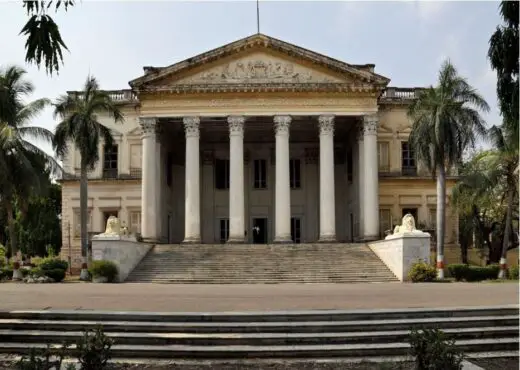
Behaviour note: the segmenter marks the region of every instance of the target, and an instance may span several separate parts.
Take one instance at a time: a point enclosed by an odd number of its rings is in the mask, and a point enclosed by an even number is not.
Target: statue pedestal
[[[369,246],[374,253],[379,257],[396,276],[401,281],[406,281],[411,267],[414,263],[422,261],[430,264],[430,234],[417,230],[412,230],[414,231],[390,235],[381,241],[370,243]]]

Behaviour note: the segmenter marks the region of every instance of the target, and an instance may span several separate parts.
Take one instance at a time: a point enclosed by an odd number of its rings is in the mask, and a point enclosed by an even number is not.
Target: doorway
[[[267,244],[267,218],[253,218],[253,225],[252,230],[253,240],[253,244]]]
[[[107,223],[109,217],[112,216],[119,218],[119,214],[118,210],[111,210],[109,211],[104,211],[103,214],[103,224],[101,227],[104,233]]]

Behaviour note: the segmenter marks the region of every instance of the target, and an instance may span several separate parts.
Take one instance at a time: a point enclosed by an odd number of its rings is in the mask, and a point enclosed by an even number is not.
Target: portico
[[[254,232],[251,218],[255,216],[254,208],[273,208],[264,213],[272,229],[265,242],[293,243],[295,230],[291,230],[292,216],[303,216],[305,229],[318,230],[317,234],[305,232],[298,238],[310,242],[333,242],[353,239],[353,226],[347,214],[353,214],[362,226],[357,239],[373,240],[379,237],[377,157],[376,139],[377,117],[372,113],[360,116],[339,116],[332,114],[297,116],[285,114],[270,116],[251,116],[231,114],[226,117],[189,116],[181,117],[140,117],[143,144],[142,167],[143,171],[142,200],[142,235],[144,239],[156,241],[165,238],[159,218],[166,214],[168,196],[160,200],[161,188],[160,179],[165,179],[164,167],[155,165],[164,162],[161,146],[177,159],[180,170],[184,172],[184,194],[176,193],[170,202],[184,204],[184,226],[182,243],[215,243],[217,223],[224,216],[228,220],[227,243],[253,242],[249,235]],[[363,153],[366,167],[359,174],[367,185],[359,206],[364,209],[362,220],[350,206],[355,195],[346,193],[356,191],[349,184],[348,173],[352,173],[352,158],[347,158],[347,151],[352,156],[355,150]],[[215,175],[215,161],[217,157],[226,158],[228,165],[227,201],[221,202],[228,215],[216,215],[214,206],[215,198],[224,195],[215,186],[203,188],[202,182],[211,182]],[[272,186],[251,183],[251,177],[263,177],[252,165],[248,157],[267,157],[274,171]],[[303,187],[311,203],[296,212],[292,211],[301,204],[291,202],[291,194],[297,199]],[[291,182],[291,172],[294,180],[304,174],[307,181],[305,187]],[[257,201],[251,199],[251,193],[268,193],[257,195]],[[360,132],[363,140],[354,140]],[[181,180],[175,175],[172,182]],[[336,228],[343,230],[337,235]],[[335,141],[335,132],[340,134]],[[184,147],[184,156],[179,150]],[[214,208],[208,212],[200,210]],[[199,159],[203,152],[203,162]]]

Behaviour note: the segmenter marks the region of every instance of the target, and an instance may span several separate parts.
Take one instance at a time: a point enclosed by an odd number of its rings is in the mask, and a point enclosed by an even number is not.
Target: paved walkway
[[[109,310],[166,311],[211,311],[335,309],[441,307],[519,304],[518,283],[483,283],[479,284],[457,283],[404,284],[400,283],[346,284],[291,284],[269,285],[173,285],[151,284],[95,284],[79,282],[58,284],[30,284],[4,283],[0,284],[0,310],[31,309],[86,309]]]

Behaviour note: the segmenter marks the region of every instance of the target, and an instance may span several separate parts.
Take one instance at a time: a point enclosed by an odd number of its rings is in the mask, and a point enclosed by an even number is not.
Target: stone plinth
[[[387,236],[385,240],[374,242],[369,244],[370,249],[381,259],[396,276],[401,281],[407,281],[409,270],[413,264],[419,261],[430,263],[430,234],[417,230],[413,231]]]
[[[135,238],[113,235],[98,235],[93,237],[92,242],[92,254],[93,260],[106,260],[114,262],[118,267],[119,270],[118,281],[123,282],[153,246],[148,244],[138,243]]]

